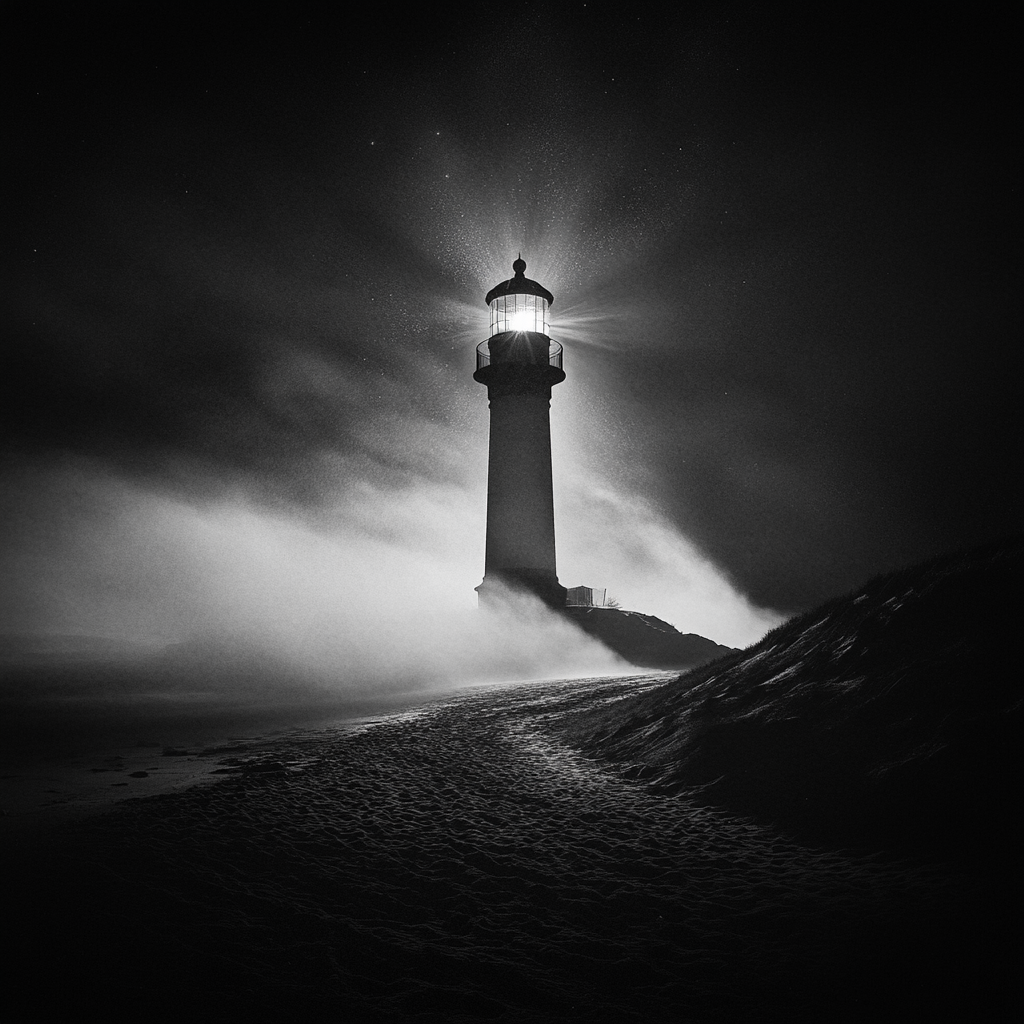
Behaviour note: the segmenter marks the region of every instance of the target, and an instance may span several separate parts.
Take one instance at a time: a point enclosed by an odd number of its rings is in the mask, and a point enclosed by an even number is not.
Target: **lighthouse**
[[[482,607],[499,602],[509,589],[531,592],[551,607],[564,608],[567,590],[559,584],[556,573],[550,423],[551,388],[564,380],[561,346],[548,337],[547,313],[554,296],[537,282],[524,277],[526,266],[520,255],[512,264],[514,276],[488,292],[485,299],[490,311],[490,336],[477,347],[475,380],[487,387],[490,413],[485,568],[483,582],[476,588]]]

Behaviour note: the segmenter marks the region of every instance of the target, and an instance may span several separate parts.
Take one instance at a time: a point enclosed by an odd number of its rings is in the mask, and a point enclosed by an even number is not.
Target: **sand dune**
[[[1024,570],[1024,544],[1017,542],[956,553],[880,577],[773,630],[754,646],[679,677],[675,682],[607,710],[592,708],[566,721],[563,733],[572,744],[666,793],[684,793],[780,827],[811,842],[854,845],[938,860],[959,858],[1006,870],[1018,863],[1021,850],[1020,801],[1022,684],[1017,651]]]

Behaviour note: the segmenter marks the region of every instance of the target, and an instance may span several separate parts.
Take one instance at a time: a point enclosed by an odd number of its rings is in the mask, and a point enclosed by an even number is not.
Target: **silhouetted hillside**
[[[1020,724],[1023,685],[1019,659],[1022,543],[1016,542],[947,556],[872,580],[855,593],[833,600],[774,629],[753,647],[688,673],[658,689],[579,716],[566,726],[569,739],[589,754],[618,762],[659,789],[692,794],[811,840],[949,858],[1013,857],[1019,846]]]
[[[670,624],[654,616],[632,611],[600,607],[566,607],[565,614],[585,631],[635,666],[646,668],[688,668],[700,665],[735,651],[696,634],[682,634]]]

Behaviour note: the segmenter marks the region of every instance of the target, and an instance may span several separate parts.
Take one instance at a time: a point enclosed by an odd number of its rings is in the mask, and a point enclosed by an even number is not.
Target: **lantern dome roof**
[[[512,264],[514,277],[496,286],[487,293],[485,301],[488,305],[497,297],[512,294],[531,294],[543,297],[547,302],[549,306],[553,304],[553,295],[537,282],[529,279],[523,275],[527,265],[520,255]]]

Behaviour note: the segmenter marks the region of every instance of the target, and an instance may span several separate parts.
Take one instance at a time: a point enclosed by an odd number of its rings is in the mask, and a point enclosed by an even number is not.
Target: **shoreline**
[[[235,770],[277,748],[329,734],[341,735],[390,716],[402,714],[445,695],[415,692],[349,702],[348,712],[343,705],[318,710],[287,706],[277,713],[264,709],[252,729],[252,720],[216,725],[198,718],[190,724],[146,729],[159,732],[164,742],[99,742],[64,754],[49,748],[41,753],[9,752],[0,761],[0,840],[20,845],[44,837],[66,823],[110,811],[126,800],[142,800],[221,782]]]

